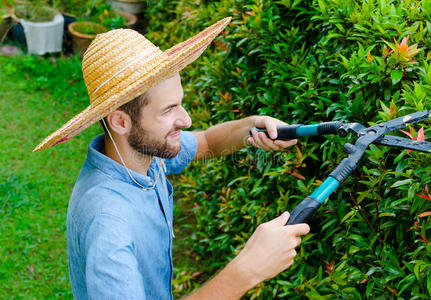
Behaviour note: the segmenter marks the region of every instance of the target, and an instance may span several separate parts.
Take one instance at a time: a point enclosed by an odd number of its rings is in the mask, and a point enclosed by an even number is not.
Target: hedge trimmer
[[[308,136],[313,136],[331,134],[337,134],[345,138],[350,131],[359,136],[355,144],[346,143],[343,149],[349,156],[343,159],[340,163],[311,195],[306,197],[291,213],[290,218],[287,224],[295,224],[303,222],[317,210],[320,206],[354,170],[370,144],[377,144],[398,147],[411,150],[426,152],[431,154],[431,143],[429,142],[412,140],[395,136],[385,135],[385,133],[397,130],[406,127],[407,125],[422,121],[431,118],[431,110],[424,110],[369,127],[366,127],[358,123],[352,123],[346,124],[336,121],[310,125],[305,125],[301,124],[281,126],[277,127],[278,134],[277,139],[285,140]],[[266,133],[269,138],[266,129],[256,128],[250,129],[250,136],[252,130]]]

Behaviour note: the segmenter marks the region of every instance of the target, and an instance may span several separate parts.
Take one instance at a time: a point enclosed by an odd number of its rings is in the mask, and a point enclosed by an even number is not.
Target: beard
[[[175,157],[181,149],[181,144],[175,145],[170,145],[168,142],[168,135],[180,129],[175,129],[171,131],[165,136],[163,140],[159,140],[152,138],[148,132],[139,124],[133,122],[130,134],[128,138],[128,142],[131,147],[136,151],[141,154],[160,157],[166,159]]]

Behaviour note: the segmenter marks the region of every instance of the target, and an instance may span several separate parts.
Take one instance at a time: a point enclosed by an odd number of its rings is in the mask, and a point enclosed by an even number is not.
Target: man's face
[[[181,129],[191,127],[191,120],[188,114],[181,105],[183,97],[183,91],[179,74],[178,73],[146,91],[149,103],[142,108],[140,119],[133,122],[130,134],[128,138],[129,145],[136,151],[143,154],[165,158],[171,158],[177,155],[181,148],[180,141]]]

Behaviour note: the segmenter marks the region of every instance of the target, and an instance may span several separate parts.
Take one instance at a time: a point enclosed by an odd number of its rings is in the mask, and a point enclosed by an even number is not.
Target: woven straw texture
[[[40,151],[56,145],[75,136],[122,105],[130,101],[150,88],[178,72],[198,58],[217,35],[227,26],[232,18],[228,17],[219,21],[191,38],[163,52],[142,35],[130,29],[117,29],[98,35],[85,52],[82,63],[82,70],[90,101],[90,105],[60,128],[44,139],[33,151]]]

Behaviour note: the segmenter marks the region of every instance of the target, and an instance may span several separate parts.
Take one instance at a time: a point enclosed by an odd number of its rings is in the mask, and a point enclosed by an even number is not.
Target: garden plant
[[[211,124],[252,114],[269,114],[292,124],[311,124],[327,121],[358,122],[370,126],[418,111],[430,109],[430,63],[431,11],[428,1],[226,1],[205,1],[203,7],[192,1],[162,2],[152,7],[149,34],[152,39],[170,43],[222,16],[233,15],[232,24],[215,44],[213,55],[204,58],[183,76],[187,95],[193,95],[188,102],[196,128],[205,128]],[[251,298],[372,298],[429,298],[431,292],[430,257],[431,253],[428,186],[431,181],[431,158],[429,154],[372,145],[361,162],[347,181],[309,221],[313,232],[303,242],[296,262],[288,271],[258,286],[247,295]],[[223,265],[239,251],[255,226],[285,210],[291,210],[321,182],[346,154],[342,151],[343,139],[337,136],[325,138],[308,138],[299,140],[297,150],[279,154],[248,150],[227,159],[212,160],[180,176],[181,190],[177,192],[177,214],[190,225],[182,243],[189,247],[189,252],[199,263],[199,268],[178,270],[175,287],[179,294],[184,294]],[[427,140],[429,121],[405,129],[413,139]],[[186,19],[187,26],[179,26]],[[409,137],[400,131],[399,136]]]
[[[257,0],[185,0],[171,1],[147,1],[145,15],[148,25],[146,36],[164,49],[224,17],[233,16],[232,21],[223,34],[215,40],[207,54],[181,73],[185,94],[184,105],[193,119],[192,129],[205,129],[214,124],[255,114],[267,114],[291,124],[312,124],[330,121],[355,122],[370,126],[419,111],[431,109],[431,4],[428,0],[382,1],[298,0],[261,1]],[[294,263],[288,270],[250,290],[245,299],[428,299],[431,295],[431,154],[371,144],[357,168],[308,221],[312,231],[303,240]],[[42,58],[33,56],[0,58],[0,84],[2,153],[0,169],[0,215],[4,221],[0,228],[0,285],[5,297],[31,298],[72,297],[68,283],[65,229],[67,202],[90,138],[102,130],[96,126],[76,140],[41,155],[29,153],[51,127],[49,123],[61,124],[87,105],[87,97],[81,74],[79,57]],[[247,148],[234,155],[195,163],[182,173],[172,178],[176,187],[174,270],[174,292],[178,298],[191,292],[223,266],[239,252],[257,225],[293,208],[316,188],[346,155],[342,149],[346,139],[335,134],[322,137],[302,137],[291,151],[270,153]],[[390,134],[418,141],[431,141],[430,121],[422,121]]]

